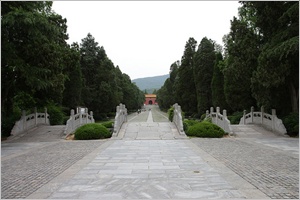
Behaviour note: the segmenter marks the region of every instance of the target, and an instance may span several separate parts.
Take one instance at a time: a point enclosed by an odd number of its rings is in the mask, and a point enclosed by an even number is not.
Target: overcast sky
[[[181,59],[184,51],[184,47],[189,38],[193,37],[199,44],[202,38],[206,37],[215,41],[223,46],[222,37],[230,32],[230,21],[233,17],[238,15],[238,8],[241,5],[236,1],[130,1],[54,1],[52,9],[63,17],[67,19],[69,39],[67,42],[71,44],[75,42],[81,43],[81,40],[86,37],[88,33],[92,34],[99,46],[103,46],[109,58],[111,59],[115,66],[119,66],[122,72],[127,74],[133,79],[168,74],[171,64],[176,61]]]

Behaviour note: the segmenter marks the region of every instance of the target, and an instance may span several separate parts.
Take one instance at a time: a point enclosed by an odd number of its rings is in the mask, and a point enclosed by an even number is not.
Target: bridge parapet
[[[254,108],[252,105],[250,113],[246,114],[246,110],[244,110],[244,112],[243,116],[240,120],[240,125],[251,124],[260,124],[264,127],[274,132],[284,135],[287,133],[286,129],[281,119],[278,118],[276,114],[276,110],[274,109],[272,109],[272,114],[265,113],[264,111],[264,107],[262,106],[260,112],[254,112]]]
[[[218,107],[216,108],[216,112],[214,112],[214,108],[212,106],[210,109],[210,114],[208,110],[206,112],[206,118],[211,117],[213,123],[220,127],[221,128],[226,132],[231,134],[232,132],[231,126],[230,122],[227,117],[227,111],[225,110],[223,110],[223,116],[220,112],[220,108]]]
[[[89,115],[88,113],[88,109],[87,108],[83,108],[79,107],[76,109],[77,111],[76,115],[74,109],[72,109],[70,113],[70,117],[67,121],[65,131],[64,129],[64,134],[67,135],[73,132],[78,128],[83,125],[89,123],[93,123],[95,122],[93,117],[93,113],[91,110]]]
[[[48,112],[47,114],[47,109],[46,107],[44,113],[39,113],[37,112],[37,108],[34,108],[34,113],[27,115],[26,114],[25,110],[22,111],[22,115],[20,120],[16,121],[14,126],[11,132],[11,135],[16,135],[28,130],[29,130],[39,125],[50,125],[49,116]]]
[[[183,127],[183,120],[181,112],[182,112],[181,110],[181,106],[176,103],[173,106],[174,110],[173,121],[175,124],[178,130],[178,131],[181,135],[185,135],[185,133]]]
[[[116,114],[114,122],[114,131],[113,135],[117,135],[123,123],[127,121],[127,110],[124,104],[120,104],[120,105],[116,107]]]

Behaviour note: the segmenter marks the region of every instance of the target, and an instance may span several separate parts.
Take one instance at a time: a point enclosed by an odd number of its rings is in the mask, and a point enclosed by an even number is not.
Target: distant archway
[[[149,100],[149,105],[152,105],[153,104],[152,100]]]

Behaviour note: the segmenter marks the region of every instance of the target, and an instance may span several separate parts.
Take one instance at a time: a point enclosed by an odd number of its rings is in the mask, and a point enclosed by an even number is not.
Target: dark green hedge
[[[84,140],[99,139],[110,138],[111,136],[111,134],[107,128],[100,124],[96,123],[88,123],[90,124],[86,124],[78,128],[75,132],[75,139],[80,140]]]
[[[283,123],[287,131],[288,135],[292,136],[296,136],[298,135],[299,137],[299,113],[290,113],[289,115],[283,118]]]
[[[199,123],[199,121],[195,120],[184,120],[183,122],[183,126],[185,133],[187,131],[189,127],[195,125],[197,123]]]
[[[189,127],[186,133],[189,136],[199,137],[212,138],[221,138],[225,134],[224,130],[219,127],[216,125],[207,121],[203,121],[195,124]]]
[[[113,128],[113,123],[115,122],[111,121],[107,121],[109,122],[105,122],[101,123],[104,127],[109,128]]]
[[[47,113],[48,113],[50,117],[49,116],[50,124],[53,125],[62,125],[64,123],[64,119],[65,117],[64,112],[63,112],[61,107],[51,104],[47,106]]]

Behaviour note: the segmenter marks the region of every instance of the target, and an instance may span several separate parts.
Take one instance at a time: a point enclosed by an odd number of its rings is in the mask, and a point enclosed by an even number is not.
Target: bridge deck
[[[135,140],[151,140],[151,139],[155,140],[159,139],[163,140],[178,139],[183,139],[188,137],[179,135],[178,131],[174,123],[169,122],[167,115],[159,110],[157,106],[147,106],[147,110],[140,113],[134,113],[128,116],[127,122],[123,124],[117,137],[115,137],[119,139],[130,140],[128,139]]]

